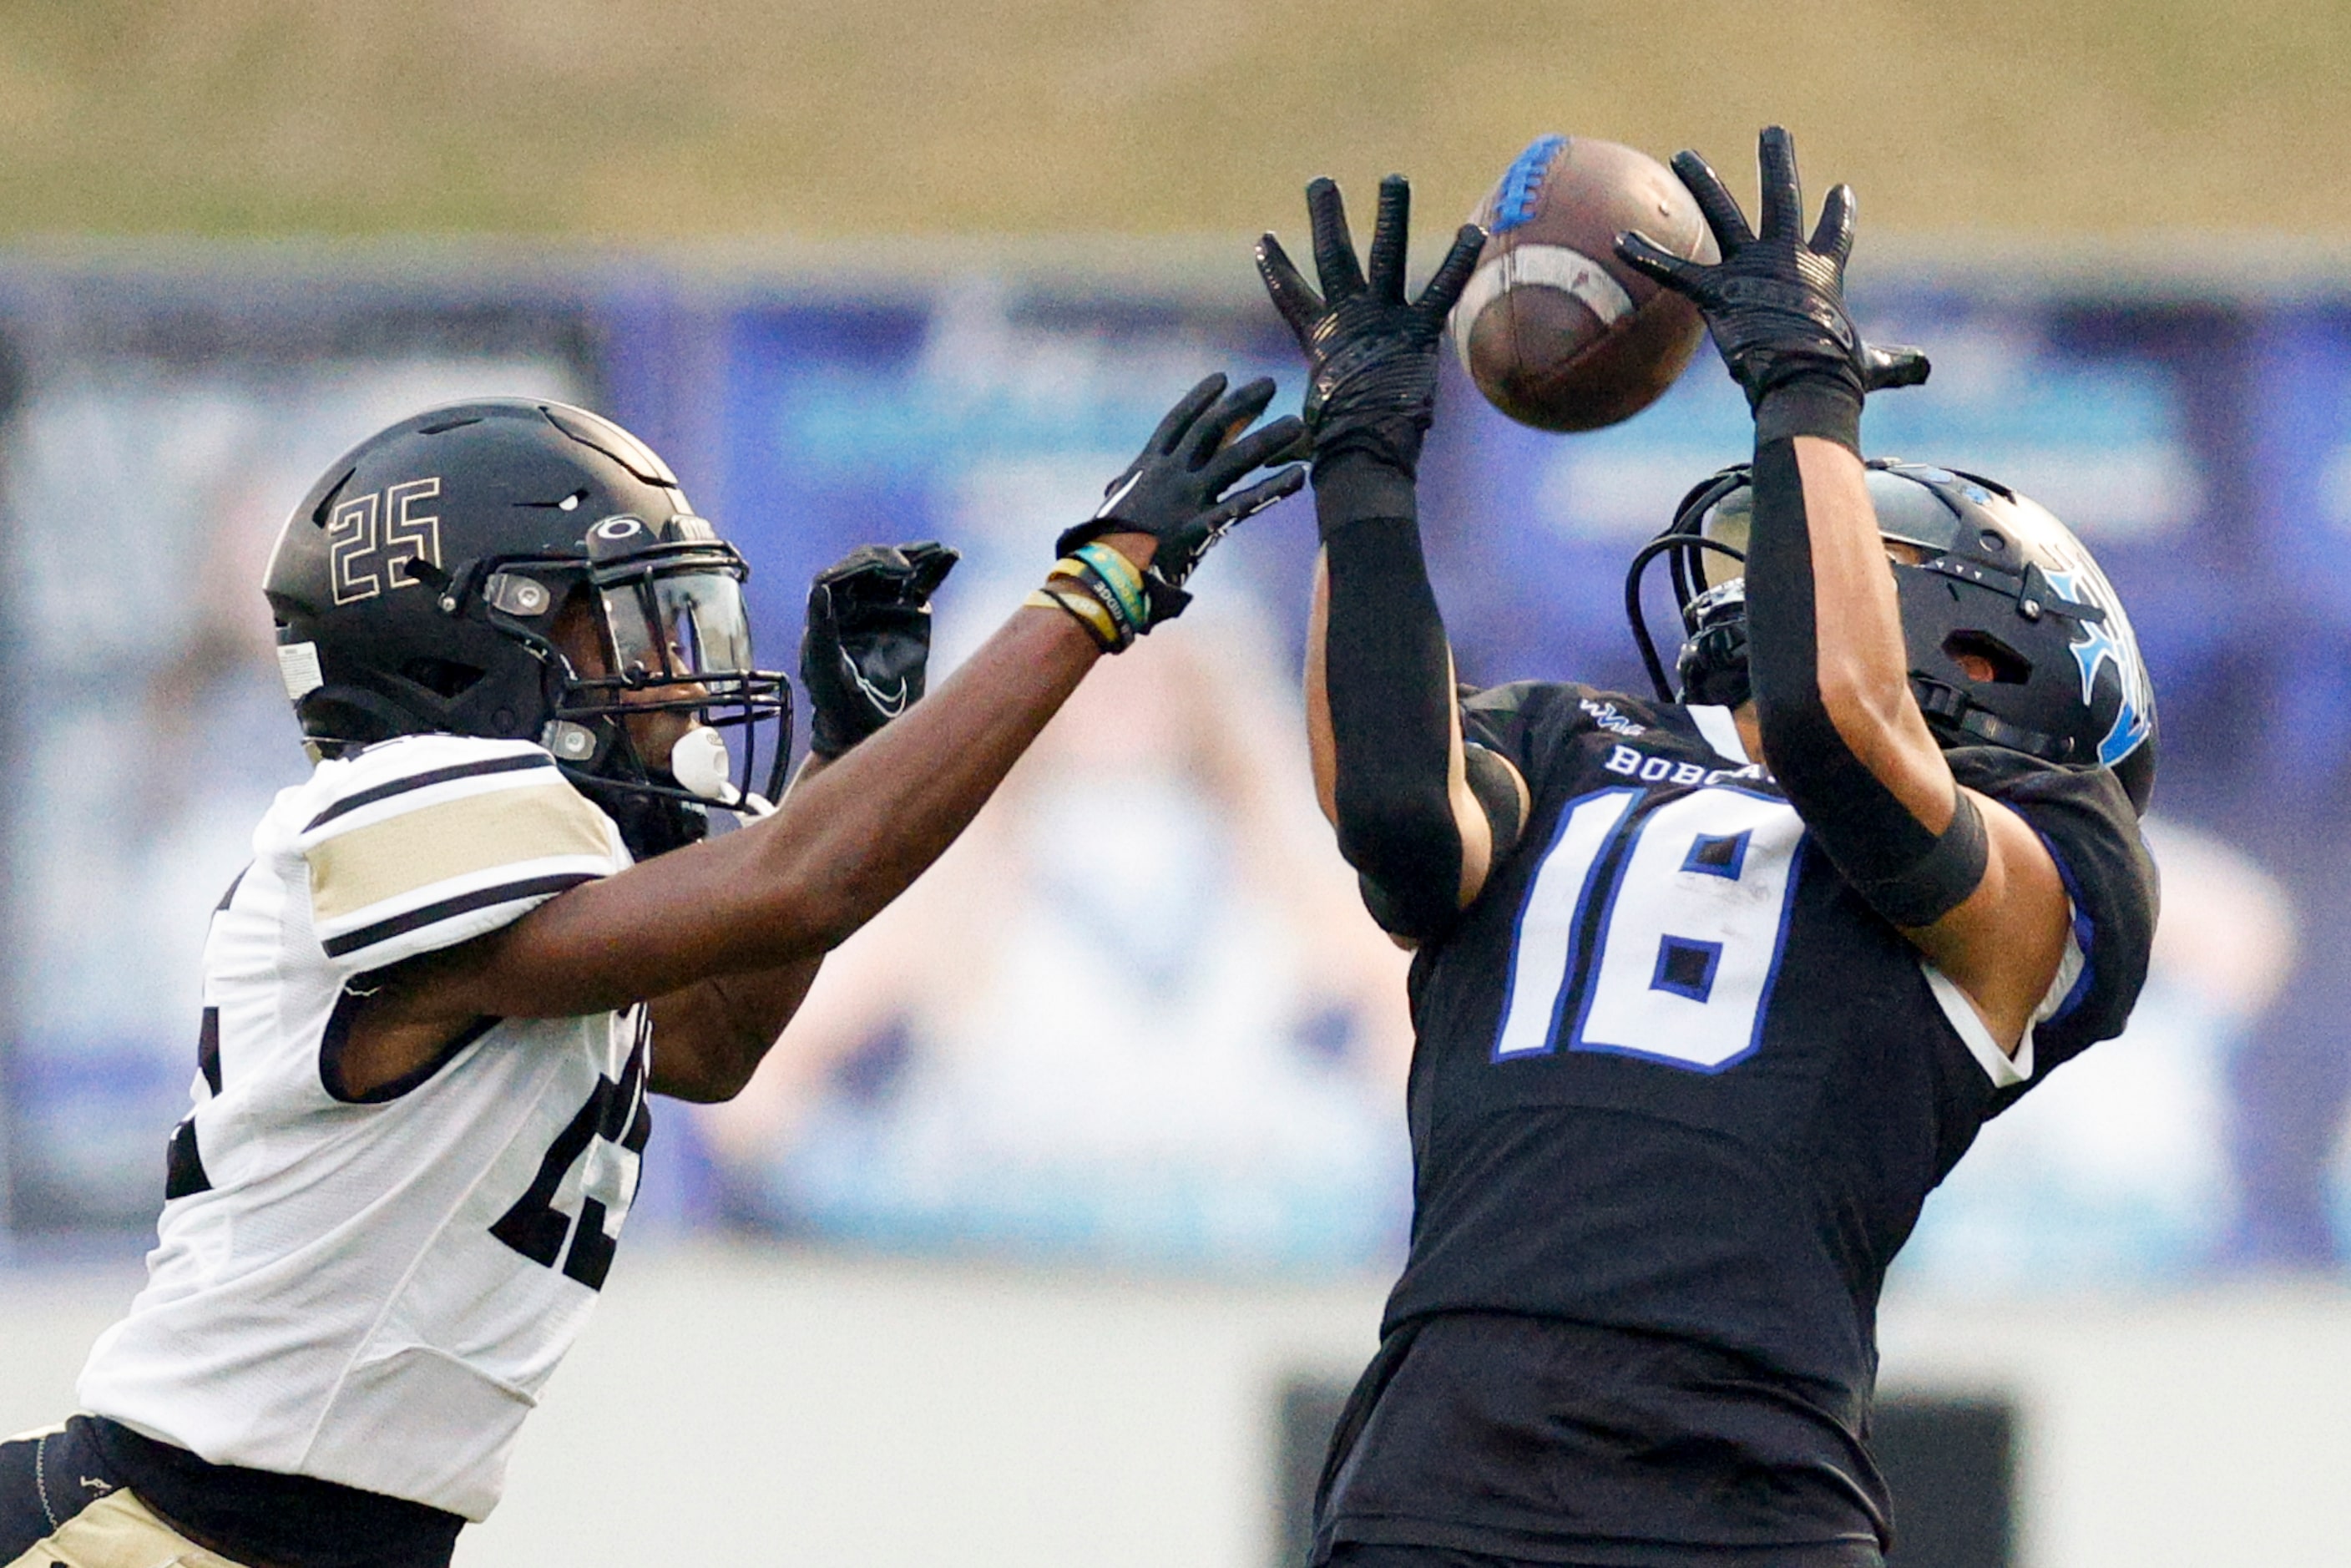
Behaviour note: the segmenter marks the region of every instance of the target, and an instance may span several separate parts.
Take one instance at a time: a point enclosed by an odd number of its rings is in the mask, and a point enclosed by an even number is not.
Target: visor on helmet
[[[696,569],[678,570],[603,588],[601,592],[615,671],[625,680],[698,683],[709,676],[742,675],[751,673],[750,638],[739,583],[732,573]]]
[[[736,808],[760,809],[780,792],[788,758],[789,685],[782,673],[756,669],[741,583],[747,570],[728,546],[698,542],[683,547],[666,546],[592,568],[591,580],[607,669],[601,673],[571,672],[556,720],[594,739],[595,772],[606,781]],[[685,725],[664,758],[642,756],[629,724],[659,715],[681,716]]]
[[[1867,469],[1864,479],[1876,515],[1880,535],[1887,541],[1908,545],[1928,559],[1950,551],[1958,543],[1962,519],[1930,489],[1882,468]],[[1697,535],[1738,552],[1738,559],[1718,551],[1700,550],[1695,568],[1699,591],[1714,589],[1741,575],[1751,528],[1753,490],[1742,486],[1706,510],[1698,521]],[[1921,469],[1911,472],[1956,484],[1963,481],[1943,470]],[[1685,602],[1698,595],[1684,594]]]
[[[1735,555],[1714,550],[1698,550],[1694,565],[1699,593],[1683,593],[1680,597],[1687,615],[1691,601],[1708,591],[1743,576],[1745,558],[1749,546],[1752,516],[1752,488],[1741,486],[1706,511],[1699,520],[1698,536],[1734,551]]]

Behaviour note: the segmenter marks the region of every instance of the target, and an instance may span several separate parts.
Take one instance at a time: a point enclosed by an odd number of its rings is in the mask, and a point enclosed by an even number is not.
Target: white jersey
[[[254,836],[255,857],[214,916],[204,952],[203,1026],[193,1112],[172,1139],[169,1185],[145,1290],[95,1347],[78,1387],[83,1407],[217,1463],[309,1476],[482,1519],[496,1502],[517,1428],[590,1314],[633,1192],[650,1118],[643,1103],[650,1047],[643,1009],[561,1019],[482,1020],[425,1070],[359,1097],[342,1089],[338,1051],[370,972],[493,931],[568,887],[619,871],[630,860],[616,827],[531,744],[431,736],[388,742],[319,766],[308,784],[281,792]]]

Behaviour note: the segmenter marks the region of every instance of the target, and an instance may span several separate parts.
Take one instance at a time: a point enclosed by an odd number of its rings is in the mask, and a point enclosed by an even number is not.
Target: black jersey
[[[1407,1093],[1416,1197],[1410,1258],[1386,1310],[1384,1343],[1334,1452],[1320,1538],[1409,1542],[1575,1562],[1683,1562],[1664,1545],[1816,1547],[1835,1563],[1843,1542],[1873,1554],[1886,1532],[1886,1499],[1863,1443],[1875,1371],[1875,1310],[1885,1272],[1932,1189],[1991,1118],[2065,1059],[2121,1030],[2143,981],[2155,917],[2156,881],[2126,794],[2107,772],[2060,768],[2004,749],[1950,751],[1959,780],[2020,812],[2051,847],[2074,904],[2074,934],[2056,988],[2013,1060],[2000,1051],[1960,993],[1847,886],[1762,769],[1745,759],[1728,711],[1654,705],[1573,685],[1522,683],[1475,695],[1464,706],[1466,735],[1517,763],[1533,795],[1525,832],[1453,930],[1418,953],[1409,984],[1417,1040]]]

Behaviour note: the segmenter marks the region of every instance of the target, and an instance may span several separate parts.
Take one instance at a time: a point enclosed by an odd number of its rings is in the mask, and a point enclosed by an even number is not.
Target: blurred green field
[[[1773,117],[1792,125],[1814,186],[1843,177],[1859,187],[1865,231],[2090,235],[2219,228],[2340,235],[2351,226],[2351,0],[2076,0],[2064,5],[2021,0],[1503,0],[1447,7],[1366,0],[953,0],[893,5],[785,0],[15,0],[0,5],[0,228],[6,235],[505,234],[647,242],[733,236],[1027,233],[1225,234],[1299,225],[1298,186],[1317,172],[1358,183],[1393,166],[1412,173],[1428,210],[1464,211],[1522,142],[1548,129],[1616,137],[1662,153],[1688,143],[1745,174],[1755,126]]]

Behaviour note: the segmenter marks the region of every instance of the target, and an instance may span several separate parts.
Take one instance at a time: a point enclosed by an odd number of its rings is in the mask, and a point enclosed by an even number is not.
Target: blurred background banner
[[[1928,1206],[1884,1301],[1877,1444],[1898,1498],[1895,1568],[2351,1567],[2351,6],[2339,0],[1037,0],[892,6],[658,0],[89,0],[0,6],[0,1434],[57,1419],[89,1347],[133,1291],[195,1061],[198,940],[271,792],[305,774],[255,584],[283,514],[340,450],[432,401],[493,391],[576,399],[635,429],[747,556],[765,662],[791,667],[808,575],[856,542],[944,538],[967,554],[937,610],[942,664],[1000,621],[1177,393],[1210,369],[1298,378],[1246,257],[1264,226],[1302,251],[1304,182],[1338,178],[1363,235],[1379,175],[1411,175],[1421,265],[1522,146],[1552,131],[1705,153],[1743,197],[1759,126],[1789,126],[1815,199],[1840,179],[1860,193],[1855,308],[1872,336],[1931,350],[1932,383],[1872,402],[1872,451],[1975,469],[2043,500],[2090,540],[2126,600],[2159,687],[2164,760],[2149,835],[2167,888],[2154,973],[2135,1022],[1996,1121]],[[1332,1403],[1368,1356],[1409,1218],[1403,958],[1365,919],[1308,789],[1297,691],[1312,522],[1300,500],[1259,517],[1207,563],[1189,614],[1098,672],[946,861],[838,955],[749,1093],[726,1108],[663,1107],[614,1285],[519,1446],[507,1503],[460,1544],[458,1564],[764,1563],[1290,1568]],[[1743,406],[1707,350],[1660,405],[1619,428],[1563,439],[1508,424],[1453,376],[1425,465],[1425,531],[1465,678],[1565,677],[1639,689],[1623,606],[1625,562],[1690,486],[1749,453]],[[1115,892],[1067,873],[1071,841],[1123,868]]]
[[[7,720],[5,1142],[8,1233],[18,1249],[135,1246],[160,1202],[163,1146],[193,1072],[198,941],[271,792],[304,774],[256,583],[284,512],[340,449],[415,407],[477,392],[559,397],[601,405],[653,442],[755,567],[751,601],[768,663],[789,662],[809,574],[858,542],[946,538],[967,555],[938,609],[942,661],[953,662],[1019,601],[1060,526],[1086,514],[1171,400],[1207,370],[1297,378],[1240,259],[1179,277],[1024,268],[1011,252],[844,287],[672,262],[400,268],[362,255],[318,269],[230,252],[137,268],[26,257],[0,267],[0,340],[9,374],[0,455]],[[730,1107],[664,1113],[644,1212],[663,1223],[857,1249],[1228,1274],[1378,1272],[1400,1259],[1410,1194],[1401,1110],[1404,960],[1368,923],[1311,800],[1296,688],[1312,528],[1302,501],[1259,517],[1207,567],[1187,618],[1095,678],[941,867],[840,954],[753,1090]],[[1998,1124],[1928,1207],[1900,1284],[1929,1294],[2075,1286],[2160,1290],[2252,1270],[2341,1270],[2351,1253],[2349,962],[2326,933],[2351,915],[2341,866],[2351,584],[2351,314],[2298,293],[2252,300],[2109,275],[2097,285],[1943,268],[1876,273],[1867,319],[1936,356],[1931,385],[1871,404],[1872,450],[1979,471],[2043,500],[2088,538],[2127,601],[2159,686],[2165,750],[2152,841],[2167,882],[2156,974],[2129,1035],[2068,1068]],[[1551,437],[1507,423],[1458,381],[1447,388],[1423,488],[1437,583],[1466,680],[1558,677],[1638,689],[1622,606],[1624,563],[1692,485],[1747,453],[1746,411],[1709,354],[1649,413],[1593,436]],[[1080,839],[1129,868],[1111,892],[1053,852]]]

